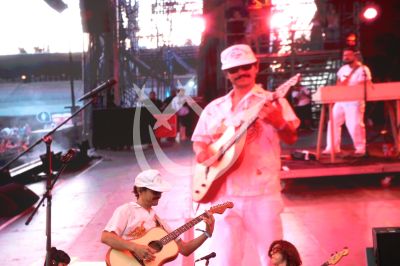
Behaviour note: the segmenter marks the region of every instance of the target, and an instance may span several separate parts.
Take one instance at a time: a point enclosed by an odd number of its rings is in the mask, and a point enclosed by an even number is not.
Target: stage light
[[[189,80],[187,83],[187,87],[192,88],[195,86],[195,81],[194,83],[193,79]]]
[[[363,14],[364,18],[368,19],[369,20],[376,18],[378,13],[377,9],[376,9],[373,7],[368,7],[364,12]]]
[[[277,29],[281,29],[289,26],[291,21],[290,20],[286,14],[282,13],[277,13],[279,14],[274,14],[270,19],[271,28]],[[268,24],[268,21],[267,22]]]
[[[206,26],[206,22],[204,18],[205,17],[199,16],[192,16],[192,21],[190,23],[190,27],[191,27],[193,31],[197,32],[202,33],[205,31]]]
[[[371,22],[375,20],[379,15],[380,13],[380,7],[374,4],[367,4],[361,11],[361,20],[364,22]]]
[[[68,6],[69,5],[65,4],[62,0],[44,0],[48,5],[60,13],[64,11]]]

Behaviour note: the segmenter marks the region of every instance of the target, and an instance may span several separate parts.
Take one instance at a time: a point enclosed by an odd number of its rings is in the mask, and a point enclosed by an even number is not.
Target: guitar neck
[[[200,215],[182,226],[173,231],[159,240],[164,245],[177,238],[177,237],[191,228],[195,225],[203,220],[202,218],[206,216],[206,213],[204,213]]]
[[[284,97],[292,86],[296,84],[298,79],[300,76],[300,74],[296,74],[296,75],[292,77],[283,84],[276,89],[272,96],[272,99],[269,100],[266,98],[260,102],[260,105],[256,115],[247,121],[242,125],[240,127],[238,131],[233,138],[232,138],[224,145],[220,148],[218,152],[215,156],[216,159],[218,159],[224,155],[226,151],[230,149],[241,137],[247,130],[258,118],[258,114],[265,102],[268,101],[273,102],[280,98]]]
[[[219,156],[221,156],[233,145],[238,141],[247,130],[258,118],[258,116],[255,116],[255,117],[246,122],[240,127],[238,131],[233,138],[232,138],[224,145],[223,145],[219,151]]]

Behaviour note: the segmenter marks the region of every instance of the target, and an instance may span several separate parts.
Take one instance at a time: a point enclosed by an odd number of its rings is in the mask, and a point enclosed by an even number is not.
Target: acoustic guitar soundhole
[[[154,249],[158,252],[162,250],[163,246],[161,242],[159,241],[152,241],[147,245]]]

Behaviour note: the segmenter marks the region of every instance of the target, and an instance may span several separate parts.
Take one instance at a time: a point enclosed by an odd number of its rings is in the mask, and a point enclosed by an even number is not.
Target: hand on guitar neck
[[[271,102],[267,101],[263,106],[260,111],[258,117],[265,122],[270,124],[275,128],[279,130],[285,126],[286,122],[283,117],[282,112],[282,108],[279,103],[280,102],[274,101],[276,102]]]
[[[196,155],[196,159],[197,163],[199,163],[208,166],[212,164],[210,159],[214,157],[216,155],[217,151],[213,150],[210,145],[205,144],[207,143],[200,142],[196,142],[193,144],[193,148]]]

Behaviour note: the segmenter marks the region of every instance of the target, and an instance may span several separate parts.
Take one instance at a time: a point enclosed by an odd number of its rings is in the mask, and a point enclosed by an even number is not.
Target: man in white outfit
[[[207,165],[207,160],[217,153],[212,146],[228,128],[237,127],[245,124],[253,107],[261,107],[257,120],[248,127],[245,136],[243,150],[236,151],[241,154],[226,173],[226,178],[220,190],[216,193],[214,202],[232,201],[235,205],[233,210],[216,218],[220,228],[211,243],[211,250],[217,251],[218,255],[213,261],[211,265],[222,266],[241,266],[246,265],[267,266],[269,262],[268,247],[275,239],[282,239],[282,225],[280,215],[283,208],[283,204],[281,196],[280,177],[281,162],[280,157],[281,152],[280,145],[281,140],[288,144],[293,144],[297,139],[296,130],[300,122],[286,99],[266,100],[273,99],[273,93],[262,88],[256,81],[256,76],[259,70],[259,63],[250,46],[243,44],[236,44],[225,49],[221,54],[222,69],[226,78],[230,80],[233,88],[229,93],[210,102],[202,112],[192,137],[193,147],[197,162]],[[253,259],[259,262],[250,262],[251,258],[245,256],[248,250],[245,244],[246,238],[250,240],[256,255]]]
[[[355,150],[355,156],[364,156],[366,153],[366,135],[364,121],[365,101],[347,101],[345,102],[336,102],[333,107],[333,113],[334,123],[333,128],[334,132],[333,147],[335,153],[341,152],[341,128],[344,122],[352,139]],[[337,73],[337,85],[345,86],[349,86],[349,90],[352,90],[351,86],[367,84],[371,82],[371,73],[369,68],[361,63],[358,58],[356,52],[351,49],[345,49],[343,52],[343,62],[346,64],[341,67]],[[329,120],[327,132],[327,144],[326,149],[322,152],[325,154],[329,154],[332,150],[330,122]]]

